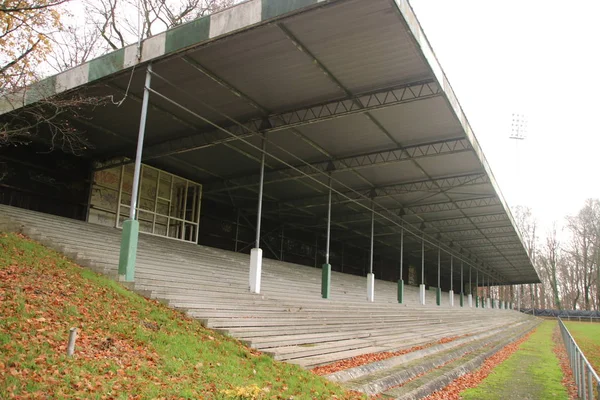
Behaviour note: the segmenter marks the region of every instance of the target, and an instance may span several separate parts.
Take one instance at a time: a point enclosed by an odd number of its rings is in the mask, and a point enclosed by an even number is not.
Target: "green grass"
[[[296,366],[275,362],[269,357],[249,349],[237,341],[204,328],[197,322],[154,301],[149,301],[126,289],[119,284],[72,263],[60,255],[32,241],[14,234],[0,234],[0,361],[0,398],[15,396],[21,398],[131,398],[217,398],[263,399],[361,398],[357,394],[344,391],[341,387]],[[64,353],[70,327],[77,327],[79,331],[75,356],[69,359]]]
[[[513,399],[568,399],[567,391],[561,383],[563,377],[559,362],[553,351],[554,344],[552,340],[552,334],[557,322],[551,321],[544,321],[530,337],[519,348],[516,352],[492,371],[490,375],[474,388],[468,389],[461,393],[462,398],[468,400],[489,400],[496,399],[500,400]]]
[[[565,324],[579,346],[588,360],[592,365],[596,372],[600,371],[600,323],[578,322],[572,322],[566,321]]]

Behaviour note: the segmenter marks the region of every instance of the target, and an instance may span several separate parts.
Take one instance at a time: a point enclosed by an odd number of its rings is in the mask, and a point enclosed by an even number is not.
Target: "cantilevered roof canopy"
[[[71,91],[111,97],[117,102],[128,92],[128,98],[119,106],[108,104],[89,111],[72,122],[84,131],[95,146],[91,156],[98,159],[134,155],[147,64],[152,61],[153,73],[143,161],[203,183],[205,196],[243,208],[255,210],[262,134],[267,138],[264,212],[290,225],[324,230],[330,173],[333,188],[332,235],[349,243],[365,244],[370,233],[372,205],[376,212],[375,226],[376,252],[397,256],[401,225],[406,229],[405,251],[419,253],[423,233],[432,257],[437,257],[437,246],[491,276],[496,283],[513,284],[539,282],[511,215],[470,126],[407,1],[401,0],[252,0],[176,28],[144,41],[139,61],[135,44],[42,81],[1,105],[5,113],[49,95]]]

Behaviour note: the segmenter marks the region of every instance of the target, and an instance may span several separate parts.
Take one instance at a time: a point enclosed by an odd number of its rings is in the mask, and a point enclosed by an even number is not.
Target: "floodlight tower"
[[[515,140],[515,180],[517,183],[517,192],[521,192],[520,164],[519,143],[525,139],[527,127],[527,120],[524,114],[513,113],[512,116],[511,133],[508,139]],[[521,295],[522,289],[521,285],[517,285],[517,304],[518,310],[520,313],[521,303]],[[532,302],[532,309],[534,308],[534,304]]]

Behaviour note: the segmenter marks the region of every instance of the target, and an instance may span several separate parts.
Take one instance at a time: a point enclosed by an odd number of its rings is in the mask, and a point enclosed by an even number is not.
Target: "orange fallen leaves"
[[[570,367],[569,361],[569,357],[567,353],[560,333],[560,329],[557,324],[553,332],[552,339],[555,345],[554,346],[553,351],[557,357],[563,374],[562,384],[567,390],[570,399],[574,400],[578,398],[576,385],[574,381],[572,371]]]
[[[475,387],[492,372],[495,367],[510,357],[518,348],[520,344],[528,340],[533,331],[523,337],[507,345],[490,357],[486,359],[482,366],[478,370],[464,375],[455,380],[443,389],[432,394],[425,399],[427,400],[456,400],[460,399],[460,393],[466,389]]]
[[[384,360],[428,348],[436,344],[442,344],[451,342],[469,335],[467,335],[448,337],[439,339],[438,341],[419,346],[413,346],[413,347],[392,352],[369,353],[342,360],[329,364],[313,368],[311,371],[316,374],[321,376],[331,374],[340,371]]]

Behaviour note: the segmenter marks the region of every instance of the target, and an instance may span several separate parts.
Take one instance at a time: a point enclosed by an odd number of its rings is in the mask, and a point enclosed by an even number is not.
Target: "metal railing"
[[[600,394],[600,378],[587,359],[564,324],[559,316],[558,321],[561,331],[563,341],[565,345],[573,375],[574,380],[576,384],[579,398],[586,400],[598,399]]]

